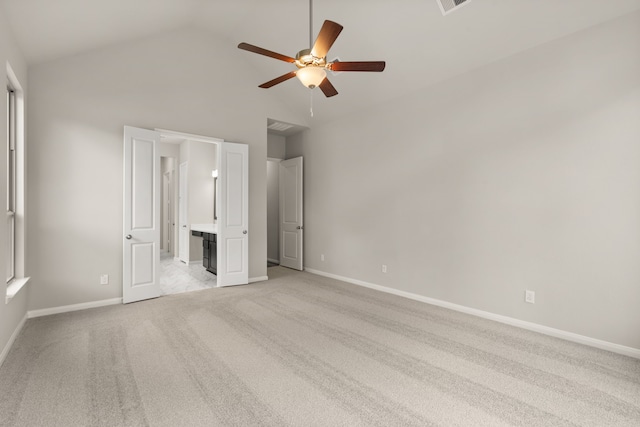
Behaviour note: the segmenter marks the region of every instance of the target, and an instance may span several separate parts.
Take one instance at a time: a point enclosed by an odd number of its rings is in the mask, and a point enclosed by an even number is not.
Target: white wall
[[[28,96],[27,79],[27,69],[25,61],[14,40],[3,12],[0,7],[0,66],[6,83],[6,64],[9,63],[27,97]],[[27,291],[25,287],[6,305],[4,300],[5,292],[1,292],[0,309],[0,362],[9,341],[26,314],[27,308]],[[0,277],[6,277],[6,247],[5,243],[8,238],[8,231],[5,220],[0,228],[0,241],[4,243],[0,245]],[[7,106],[4,100],[0,105],[0,133],[3,143],[6,144],[7,126]],[[6,200],[6,173],[0,173],[0,200]],[[0,151],[0,163],[3,167],[2,171],[6,171],[7,158],[6,145]],[[30,258],[26,256],[25,265],[25,276],[31,275],[31,265]],[[29,217],[25,215],[25,221],[30,221]],[[33,283],[29,283],[25,286],[29,286]],[[29,143],[27,134],[27,144]]]
[[[291,113],[267,92],[254,87],[261,77],[248,70],[242,52],[234,45],[199,31],[181,30],[31,67],[29,71],[31,103],[29,109],[30,119],[29,171],[30,189],[28,201],[32,214],[29,224],[28,258],[34,260],[29,299],[30,310],[120,297],[122,293],[122,199],[123,125],[147,128],[160,128],[222,138],[229,141],[249,144],[249,277],[266,276],[266,117],[280,117],[293,123],[305,123],[306,118]],[[99,285],[99,274],[109,273],[112,281],[107,287]]]
[[[291,153],[305,156],[305,265],[310,268],[357,279],[640,349],[640,190],[640,14],[636,13],[516,55],[372,110],[364,111],[313,129],[300,137],[301,149]],[[536,305],[524,304],[524,289],[536,290]],[[381,264],[388,264],[388,274],[381,273]]]

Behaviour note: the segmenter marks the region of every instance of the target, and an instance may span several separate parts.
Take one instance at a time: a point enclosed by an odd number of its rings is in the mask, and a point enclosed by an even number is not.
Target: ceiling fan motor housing
[[[296,55],[296,59],[295,63],[298,68],[303,68],[309,66],[326,67],[326,57],[319,58],[313,55],[311,49],[305,49],[300,51]]]

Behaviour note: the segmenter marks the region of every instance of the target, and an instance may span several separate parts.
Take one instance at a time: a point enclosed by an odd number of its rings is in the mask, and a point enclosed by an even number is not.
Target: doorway
[[[248,283],[248,147],[243,144],[230,143],[218,139],[161,130],[148,130],[125,126],[125,170],[123,302],[132,302],[177,292],[175,284],[191,281],[195,284],[181,287],[186,291],[215,286],[227,286]],[[218,256],[216,276],[203,270],[203,229],[215,237],[207,241],[207,249],[213,241],[222,243],[221,250],[211,250]],[[177,264],[183,270],[163,274],[162,265],[164,261]],[[172,240],[166,222],[171,216],[167,209],[174,211]],[[173,284],[171,289],[161,291],[160,282],[167,278]],[[162,170],[161,163],[174,166],[172,183],[170,170]],[[217,206],[217,221],[214,210]],[[167,205],[173,207],[162,210]]]
[[[217,277],[215,269],[209,268],[209,258],[203,258],[212,242],[206,242],[208,249],[203,249],[205,243],[201,233],[192,233],[195,228],[202,227],[215,228],[216,220],[213,208],[215,204],[215,188],[218,169],[218,146],[217,142],[200,141],[184,138],[163,137],[161,141],[163,153],[177,157],[161,157],[161,164],[168,168],[178,163],[177,171],[175,167],[170,172],[177,173],[178,191],[173,200],[162,200],[163,212],[166,205],[177,205],[177,252],[175,258],[167,248],[162,248],[160,256],[160,294],[167,295],[217,287]],[[164,169],[163,174],[169,174]]]
[[[267,268],[279,265],[299,270],[304,269],[303,254],[303,188],[302,149],[305,127],[268,119],[267,124],[267,240]]]

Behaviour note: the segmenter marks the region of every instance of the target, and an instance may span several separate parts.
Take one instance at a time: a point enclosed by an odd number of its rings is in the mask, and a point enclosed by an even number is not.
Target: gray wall
[[[270,158],[280,159],[284,159],[286,155],[286,137],[277,134],[267,133],[267,141],[268,145],[267,150],[267,157]]]
[[[3,12],[0,7],[0,62],[6,83],[6,64],[9,62],[28,98],[27,77],[27,69],[26,64],[11,34]],[[27,307],[27,291],[24,287],[8,304],[4,304],[4,293],[0,302],[0,355],[4,352],[7,344],[17,327],[26,315]],[[0,239],[3,243],[0,247],[0,269],[0,277],[6,277],[6,247],[4,243],[8,240],[7,227],[3,225],[0,229]],[[5,100],[0,105],[0,133],[4,142],[7,134],[7,106]],[[6,173],[0,173],[0,200],[6,200]],[[0,162],[4,172],[7,161],[6,144],[0,151]],[[25,275],[29,276],[32,272],[30,259],[27,255],[25,262]],[[28,224],[30,217],[26,216],[25,220]],[[34,283],[30,282],[26,286],[30,286]]]
[[[305,155],[305,263],[308,267],[640,349],[640,190],[640,14],[636,13],[524,52],[385,105],[314,128],[301,136],[301,151],[294,148],[286,155]],[[524,289],[536,291],[536,305],[524,304]],[[381,264],[388,264],[388,274],[381,273]]]
[[[147,128],[161,128],[220,138],[249,145],[249,277],[266,276],[266,117],[278,117],[293,123],[306,123],[304,115],[298,117],[252,83],[262,79],[258,71],[250,71],[243,59],[243,53],[234,46],[204,32],[181,30],[30,67],[30,97],[37,101],[30,104],[29,176],[30,188],[28,199],[31,216],[29,224],[28,257],[35,261],[29,291],[29,309],[39,309],[120,297],[122,293],[122,227],[123,125]],[[107,287],[99,285],[99,274],[109,273],[112,281]]]

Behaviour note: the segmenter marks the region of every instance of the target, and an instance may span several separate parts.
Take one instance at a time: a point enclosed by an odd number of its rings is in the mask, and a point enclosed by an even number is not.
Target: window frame
[[[7,270],[7,284],[9,284],[15,279],[16,267],[16,185],[17,178],[16,167],[16,138],[17,130],[16,91],[8,81],[7,84],[7,190],[7,235],[8,235],[6,260]]]

